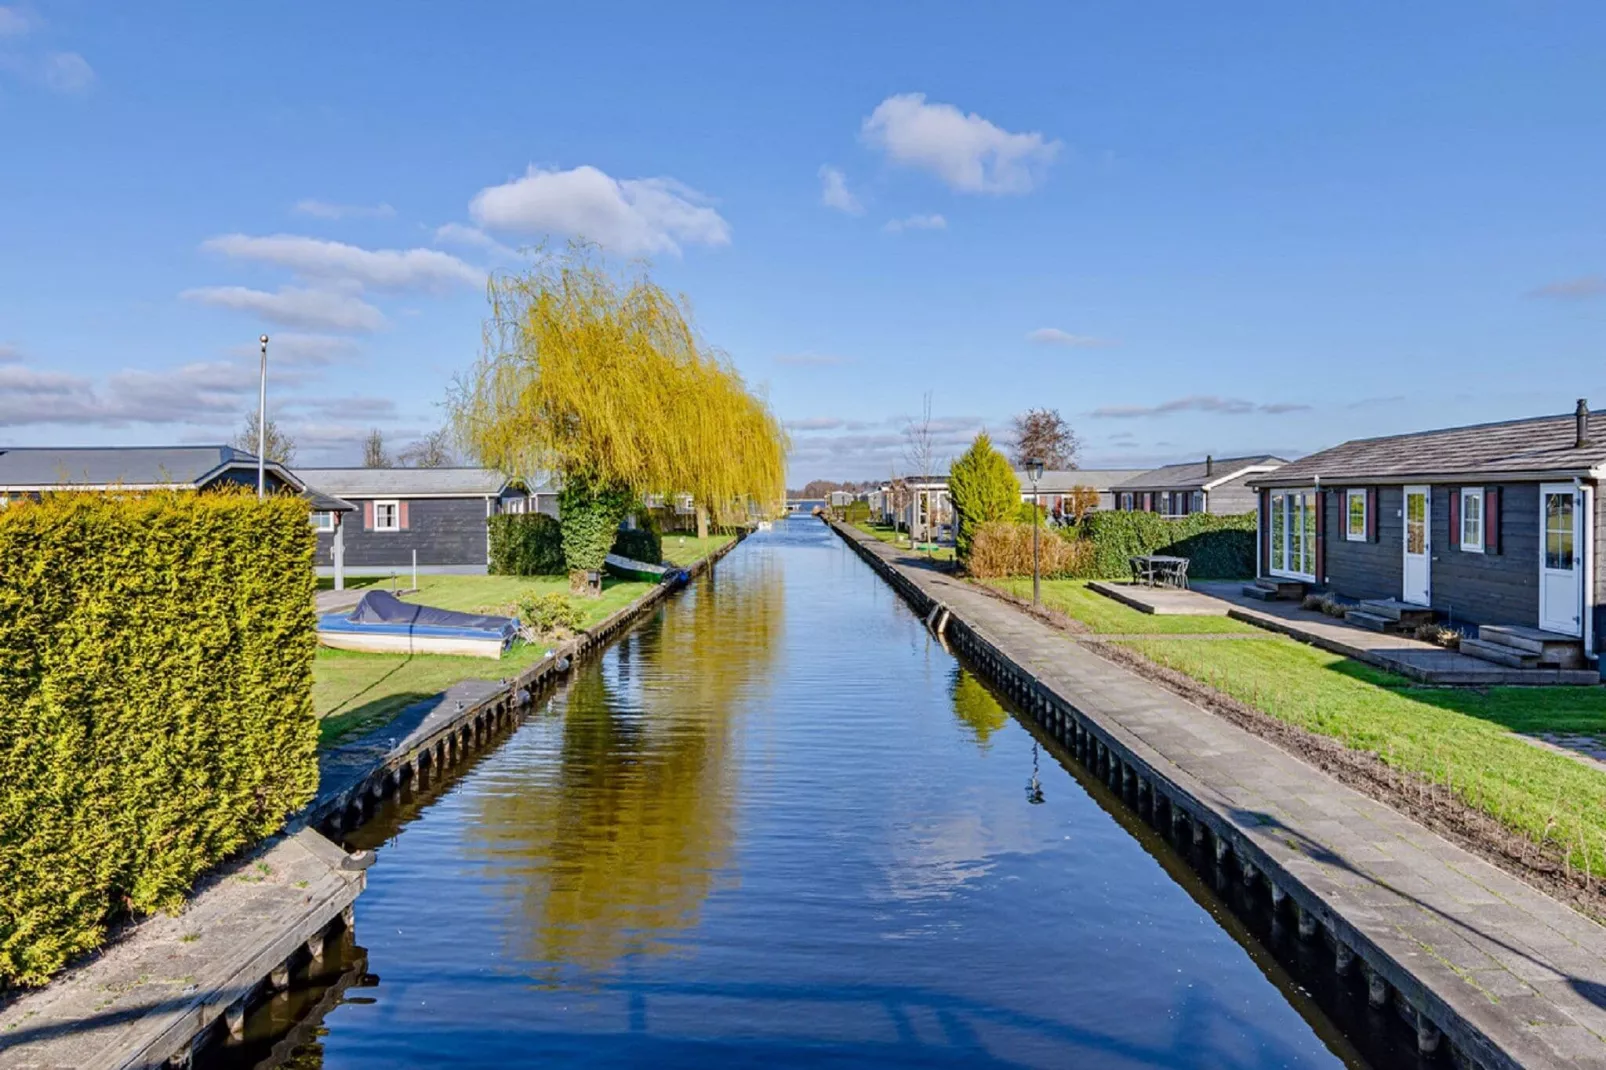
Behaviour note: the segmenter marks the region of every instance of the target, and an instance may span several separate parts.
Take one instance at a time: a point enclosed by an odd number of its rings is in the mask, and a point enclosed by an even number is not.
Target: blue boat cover
[[[346,619],[355,624],[400,625],[431,629],[465,629],[505,634],[516,626],[511,618],[489,615],[471,614],[404,602],[388,592],[376,590],[365,593]]]

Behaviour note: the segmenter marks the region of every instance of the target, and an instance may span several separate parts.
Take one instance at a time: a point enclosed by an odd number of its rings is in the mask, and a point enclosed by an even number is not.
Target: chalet
[[[312,515],[318,535],[317,562],[320,574],[333,574],[343,565],[346,573],[369,574],[409,571],[415,564],[421,573],[473,573],[486,571],[489,560],[489,517],[499,513],[543,512],[556,516],[557,491],[547,483],[532,488],[491,469],[463,467],[421,468],[298,468],[296,476],[354,505],[350,515],[319,511]]]
[[[1606,475],[1606,415],[1591,415],[1583,399],[1571,414],[1351,441],[1254,477],[1259,494],[1259,581],[1245,592],[1267,597],[1310,586],[1363,602],[1349,616],[1353,622],[1386,630],[1405,620],[1442,618],[1453,626],[1479,625],[1478,638],[1462,640],[1461,651],[1506,664],[1577,665],[1568,648],[1594,660],[1602,627],[1600,608],[1606,597],[1594,558],[1603,518],[1597,483]]]
[[[1204,460],[1170,465],[1150,470],[1114,486],[1115,508],[1125,511],[1147,511],[1169,516],[1180,516],[1196,513],[1234,515],[1252,512],[1256,507],[1255,495],[1249,484],[1252,478],[1273,471],[1288,462],[1267,454],[1247,457],[1220,459],[1207,456]]]
[[[255,455],[227,446],[60,447],[0,448],[0,495],[10,498],[63,489],[104,490],[210,489],[238,485],[256,488],[259,464]],[[267,461],[262,465],[265,489],[271,493],[286,491],[300,494],[307,489],[303,481],[277,462]]]
[[[1097,494],[1097,510],[1113,510],[1116,506],[1116,486],[1146,473],[1145,469],[1072,469],[1067,470],[1045,470],[1037,484],[1036,490],[1039,502],[1048,513],[1069,513],[1067,498],[1076,488],[1087,487]],[[1032,501],[1033,487],[1027,472],[1018,469],[1015,474],[1020,484],[1023,501]]]

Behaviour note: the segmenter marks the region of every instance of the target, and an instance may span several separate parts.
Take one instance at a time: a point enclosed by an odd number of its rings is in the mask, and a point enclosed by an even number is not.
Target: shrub
[[[970,557],[966,566],[971,574],[981,578],[1031,575],[1033,566],[1032,525],[1007,522],[992,522],[981,525],[972,533]],[[1065,578],[1083,575],[1090,564],[1093,552],[1090,543],[1065,539],[1047,529],[1039,529],[1039,574],[1046,578]]]
[[[1080,536],[1095,547],[1087,578],[1130,578],[1130,556],[1160,554],[1190,558],[1189,579],[1237,579],[1253,575],[1255,563],[1255,513],[1227,516],[1197,513],[1171,519],[1149,512],[1103,511],[1090,514],[1078,529]]]
[[[1318,612],[1324,611],[1324,596],[1316,593],[1307,593],[1303,598],[1301,602],[1301,608],[1307,611]]]
[[[1005,457],[993,447],[987,434],[983,432],[977,434],[968,450],[950,466],[949,492],[956,519],[955,530],[956,555],[962,560],[968,559],[974,534],[984,524],[1016,519],[1021,500],[1019,483]]]
[[[1416,626],[1413,633],[1415,639],[1452,650],[1458,650],[1463,634],[1457,629],[1436,623],[1427,623]]]
[[[582,475],[566,472],[559,496],[560,525],[564,564],[574,582],[578,583],[587,572],[600,571],[611,548],[620,522],[633,503],[633,495],[622,485],[601,483]]]
[[[871,514],[869,503],[862,500],[855,500],[847,505],[845,509],[845,518],[846,522],[853,524],[869,521]]]
[[[616,535],[611,552],[624,557],[651,564],[659,564],[662,560],[662,540],[658,532],[650,528],[639,527],[635,529],[620,529]]]
[[[274,831],[315,793],[317,728],[311,695],[315,635],[313,540],[306,501],[285,495],[260,501],[245,492],[244,493],[54,494],[0,512],[0,983],[40,983],[74,956],[101,943],[108,923],[118,916],[177,907],[202,871]]]
[[[494,574],[527,576],[532,575],[560,575],[565,572],[561,531],[558,521],[553,517],[539,513],[493,515],[489,518],[490,534],[490,572]]]
[[[1018,505],[1014,519],[1018,523],[1029,525],[1033,523],[1035,512],[1035,520],[1041,525],[1046,524],[1047,510],[1041,503],[1037,504],[1027,501],[1021,501]]]
[[[518,614],[523,628],[529,637],[561,637],[564,633],[578,630],[584,622],[586,614],[584,609],[578,606],[566,595],[556,592],[550,592],[545,594],[528,596],[518,602]]]

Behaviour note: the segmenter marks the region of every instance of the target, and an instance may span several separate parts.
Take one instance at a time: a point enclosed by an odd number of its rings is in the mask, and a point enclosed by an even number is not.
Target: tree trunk
[[[709,518],[707,509],[701,505],[696,505],[697,536],[700,540],[708,538],[709,530]]]

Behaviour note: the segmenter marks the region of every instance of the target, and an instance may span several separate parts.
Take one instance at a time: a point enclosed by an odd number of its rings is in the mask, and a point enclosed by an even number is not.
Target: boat
[[[514,618],[465,613],[405,602],[386,591],[370,591],[349,611],[320,615],[317,630],[320,643],[334,648],[373,653],[438,654],[499,658],[518,633],[518,623]]]
[[[624,578],[654,583],[683,584],[689,580],[689,575],[685,570],[673,565],[652,564],[610,553],[605,557],[605,566],[614,574]]]

